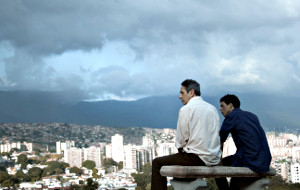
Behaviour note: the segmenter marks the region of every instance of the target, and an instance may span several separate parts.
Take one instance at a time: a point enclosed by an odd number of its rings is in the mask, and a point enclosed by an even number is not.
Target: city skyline
[[[142,168],[142,166],[152,161],[156,157],[172,154],[178,152],[174,144],[176,131],[175,129],[161,129],[159,130],[154,130],[150,133],[146,134],[142,139],[143,143],[140,145],[124,144],[122,135],[116,134],[111,137],[111,142],[107,143],[97,142],[87,148],[78,148],[74,141],[56,142],[56,154],[63,154],[62,161],[68,163],[71,167],[75,166],[80,168],[83,161],[87,160],[91,160],[95,162],[98,169],[102,168],[101,160],[106,159],[113,159],[114,161],[123,163],[123,169],[128,170],[137,170]],[[272,156],[271,166],[276,169],[277,173],[288,182],[299,183],[300,142],[300,134],[296,135],[291,133],[281,133],[277,134],[274,132],[267,132],[266,135]],[[223,155],[224,157],[235,153],[236,149],[233,141],[230,136],[224,144]],[[6,142],[5,144],[1,144],[0,153],[4,151],[4,152],[14,148],[21,147],[21,143],[14,142],[10,143]],[[31,142],[30,144],[28,153],[33,152]],[[118,155],[111,154],[118,151]]]

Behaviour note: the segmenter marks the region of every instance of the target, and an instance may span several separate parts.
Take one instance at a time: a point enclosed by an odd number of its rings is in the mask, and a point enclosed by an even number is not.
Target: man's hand
[[[178,148],[178,152],[181,154],[185,153],[184,152],[183,148],[181,147],[182,148]]]
[[[221,148],[222,153],[219,164],[217,165],[219,166],[223,166],[222,160],[223,150],[224,143],[221,143],[220,150]]]

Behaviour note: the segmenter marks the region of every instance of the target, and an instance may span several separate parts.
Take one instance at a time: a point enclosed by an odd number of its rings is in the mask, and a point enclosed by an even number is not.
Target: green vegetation
[[[87,180],[87,184],[85,185],[83,185],[83,189],[86,190],[96,190],[98,187],[99,186],[97,182],[94,182],[92,178],[88,178]]]
[[[299,183],[293,184],[289,184],[285,181],[283,180],[281,176],[275,175],[277,176],[273,176],[269,178],[270,180],[270,184],[268,185],[269,189],[276,190],[298,190],[300,189],[300,185]]]
[[[28,163],[28,159],[26,155],[25,154],[21,154],[18,156],[17,163],[17,164],[21,164],[21,169],[25,169],[27,167]]]
[[[141,171],[138,173],[137,174],[133,173],[132,175],[134,179],[137,184],[138,187],[142,190],[146,190],[146,187],[150,185],[151,183],[151,173],[152,167],[150,163],[149,163],[145,165],[144,165]]]
[[[43,169],[42,169],[38,167],[34,167],[29,169],[27,174],[26,174],[21,170],[17,171],[15,175],[9,175],[4,167],[0,167],[0,182],[1,186],[6,187],[12,187],[19,184],[19,183],[26,182],[32,182],[40,180],[43,177],[52,175],[56,175],[65,173],[65,168],[69,166],[69,164],[62,162],[54,161],[50,161],[52,162],[48,162],[44,163],[49,166]],[[33,160],[28,159],[26,155],[21,153],[18,157],[17,162],[19,164],[25,169],[28,164],[33,162]]]
[[[95,168],[96,165],[94,161],[88,160],[84,160],[86,161],[82,162],[82,167],[84,167],[88,169],[92,169]]]
[[[34,168],[30,168],[28,171],[28,174],[32,182],[33,181],[37,181],[41,179],[43,172],[43,170],[42,169],[37,167],[32,167]]]
[[[75,166],[69,169],[71,170],[68,172],[73,173],[74,173],[78,176],[82,175],[83,174],[83,170]]]
[[[111,169],[114,167],[119,168],[117,169],[122,169],[123,167],[123,162],[119,162],[119,163],[110,158],[106,159],[103,159],[102,161],[102,165],[104,168],[106,172],[106,173],[110,173]]]
[[[18,171],[17,172],[15,176],[19,181],[20,182],[27,182],[31,180],[30,178],[31,177],[26,174],[21,170],[20,170]]]
[[[69,164],[62,162],[54,161],[50,161],[52,162],[48,162],[45,164],[49,166],[46,168],[45,168],[47,175],[56,175],[65,173],[65,168],[69,166]]]
[[[93,178],[98,179],[102,177],[101,173],[99,176],[98,173],[98,169],[95,168],[93,169],[92,170],[93,173],[92,174]]]

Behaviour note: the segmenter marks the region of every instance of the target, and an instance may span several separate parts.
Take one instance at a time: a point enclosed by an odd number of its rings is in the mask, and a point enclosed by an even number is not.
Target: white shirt
[[[204,163],[208,166],[217,165],[219,162],[221,157],[220,142],[219,134],[220,122],[219,115],[216,108],[212,105],[204,101],[201,96],[197,96],[190,99],[188,103],[181,108],[179,112],[179,116],[177,124],[176,140],[175,144],[176,148],[183,148],[185,152],[197,154]]]

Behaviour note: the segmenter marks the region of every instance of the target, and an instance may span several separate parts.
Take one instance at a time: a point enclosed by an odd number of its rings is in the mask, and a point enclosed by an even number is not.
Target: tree
[[[121,162],[123,161],[119,162],[118,161],[117,166],[119,170],[122,169],[123,169],[123,162]]]
[[[10,187],[14,186],[14,182],[13,182],[12,178],[8,178],[8,179],[2,182],[1,185],[1,186],[6,187]]]
[[[73,183],[71,184],[69,189],[72,190],[81,190],[82,188],[80,185],[74,184]]]
[[[88,169],[92,169],[95,168],[96,165],[94,161],[88,160],[84,160],[86,161],[82,162],[82,166]]]
[[[1,183],[10,178],[10,175],[5,171],[0,171],[0,183],[3,184]]]
[[[277,176],[273,176],[269,178],[270,182],[268,186],[271,190],[272,189],[276,190],[285,189],[288,184],[286,184],[288,183],[284,181],[281,176],[275,175]]]
[[[118,163],[112,159],[110,158],[106,159],[103,159],[102,161],[102,165],[107,173],[110,173],[108,172],[110,168],[116,166],[114,167],[118,167]]]
[[[99,176],[98,173],[98,169],[95,168],[93,169],[92,170],[93,173],[92,174],[93,178],[98,179],[102,177],[101,173]]]
[[[19,164],[23,163],[27,163],[28,161],[27,155],[23,154],[20,154],[17,159],[17,163]]]
[[[1,166],[0,167],[0,171],[2,171],[6,172],[7,171],[5,167]]]
[[[2,152],[0,155],[3,156],[7,156],[5,157],[11,158],[12,153],[10,152]]]
[[[65,172],[65,168],[69,166],[69,164],[62,162],[55,161],[52,161],[45,163],[49,166],[46,169],[48,175],[61,174],[63,174]]]
[[[39,148],[34,148],[35,155],[38,156],[41,152]]]
[[[70,168],[69,172],[71,173],[75,173],[78,177],[79,176],[83,174],[83,171],[79,168],[75,166],[71,168]]]
[[[21,168],[24,169],[26,168],[28,164],[28,160],[27,155],[23,154],[20,154],[17,159],[17,164],[21,164]]]
[[[43,171],[42,169],[37,167],[32,167],[34,168],[30,168],[28,171],[28,174],[31,179],[31,181],[36,181],[41,179],[41,174],[42,176]]]
[[[88,178],[87,180],[87,184],[83,186],[83,189],[88,190],[93,190],[97,189],[99,185],[98,184],[97,182],[94,182],[92,178]]]
[[[147,185],[151,183],[151,173],[152,167],[150,163],[149,163],[145,165],[144,165],[142,169],[142,172],[137,174],[132,174],[133,178],[134,178],[136,183],[137,183],[137,186],[141,187],[142,190],[145,190],[147,186]]]
[[[15,177],[21,182],[26,182],[30,181],[30,177],[21,170],[20,170],[16,172]]]

